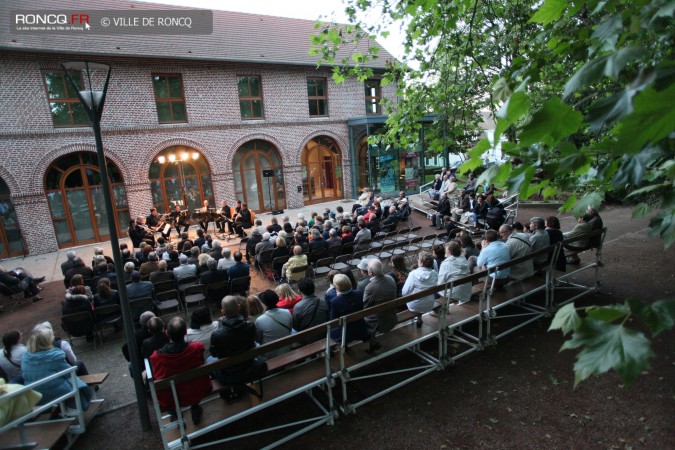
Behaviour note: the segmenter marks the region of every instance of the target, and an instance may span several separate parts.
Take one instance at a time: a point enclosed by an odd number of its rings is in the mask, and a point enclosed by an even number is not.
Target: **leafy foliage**
[[[574,365],[575,377],[575,385],[592,375],[597,375],[613,369],[619,374],[626,385],[631,385],[642,371],[648,367],[650,359],[654,356],[649,340],[643,333],[624,326],[630,316],[640,317],[652,335],[656,336],[663,331],[672,329],[675,324],[675,300],[662,300],[651,303],[646,303],[635,300],[627,300],[624,305],[593,306],[585,308],[585,318],[579,315],[573,304],[565,305],[556,313],[549,330],[561,329],[564,335],[572,333],[571,339],[564,343],[560,350],[581,348]]]
[[[351,76],[362,80],[375,75],[382,76],[382,84],[395,83],[397,100],[387,102],[387,132],[380,137],[387,143],[405,146],[418,140],[421,115],[438,113],[429,152],[467,152],[470,158],[459,168],[464,173],[481,167],[481,155],[503,139],[502,148],[511,162],[484,170],[478,181],[498,180],[525,199],[538,192],[547,197],[563,191],[572,193],[561,209],[580,214],[589,206],[597,207],[609,194],[620,193],[638,200],[632,217],[650,216],[650,235],[660,237],[666,248],[675,243],[675,107],[675,63],[672,52],[675,45],[674,0],[500,0],[345,0],[350,24],[317,24],[320,31],[312,41],[321,62],[333,65],[334,80],[338,83]],[[623,325],[629,316],[640,316],[654,334],[673,327],[673,302],[663,301],[647,305],[631,301],[622,306],[589,309],[583,318],[569,308],[560,309],[552,326],[574,334],[563,348],[581,348],[575,366],[576,382],[614,368],[629,385],[653,356],[646,336]],[[401,61],[391,61],[386,72],[376,75],[367,63],[378,57],[376,46],[351,58],[336,59],[337,50],[355,42],[383,36],[386,26],[404,23],[406,57]],[[480,132],[480,110],[490,111],[496,120],[495,137],[474,143]],[[382,15],[376,24],[368,25],[357,19],[359,10]]]

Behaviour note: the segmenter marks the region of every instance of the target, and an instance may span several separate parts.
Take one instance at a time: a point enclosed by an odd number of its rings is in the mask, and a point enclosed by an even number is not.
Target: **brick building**
[[[377,77],[391,56],[383,49],[373,67],[376,75],[365,84],[351,79],[338,86],[332,83],[330,67],[316,68],[316,58],[309,55],[313,21],[214,11],[213,35],[172,36],[162,35],[133,36],[17,34],[2,26],[0,42],[0,257],[21,254],[38,254],[72,246],[107,240],[108,230],[98,174],[93,133],[74,93],[69,89],[58,62],[82,58],[111,64],[112,75],[102,120],[103,143],[109,163],[119,229],[124,233],[130,217],[147,215],[153,205],[162,213],[178,204],[193,211],[207,199],[211,206],[243,200],[255,211],[301,207],[306,204],[352,196],[356,181],[351,178],[353,164],[348,121],[354,118],[381,115],[378,98],[393,95],[389,88],[381,88]],[[69,2],[68,8],[83,10],[176,8],[142,3],[92,0]],[[63,10],[62,2],[10,0],[0,6],[3,18],[19,9]],[[263,177],[263,170],[273,170],[273,177]]]

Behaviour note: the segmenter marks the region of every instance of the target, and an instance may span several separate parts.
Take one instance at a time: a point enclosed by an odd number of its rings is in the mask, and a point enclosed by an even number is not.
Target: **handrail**
[[[364,309],[336,319],[331,320],[302,331],[265,344],[233,357],[223,358],[179,374],[155,381],[155,389],[161,390],[169,387],[172,382],[179,384],[201,375],[207,375],[216,370],[226,368],[242,362],[248,361],[256,357],[296,342],[305,342],[313,336],[325,335],[327,327],[333,327],[338,326],[342,323],[351,323],[362,318],[382,312],[421,298],[443,291],[449,288],[477,280],[497,271],[513,266],[541,255],[551,253],[558,246],[563,246],[567,241],[563,241],[494,267],[476,272],[467,276],[453,280],[452,282],[431,287],[424,290]],[[575,239],[599,235],[606,231],[606,227],[572,239]],[[153,381],[152,373],[148,371],[148,380]]]

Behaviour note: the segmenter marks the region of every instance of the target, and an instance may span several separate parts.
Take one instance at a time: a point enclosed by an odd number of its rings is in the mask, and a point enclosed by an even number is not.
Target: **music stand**
[[[271,193],[271,185],[270,178],[275,176],[274,175],[274,170],[263,170],[262,173],[263,177],[267,178],[267,182],[268,192],[269,203],[264,206],[264,209],[269,209],[272,213],[273,216],[274,214],[275,207]]]

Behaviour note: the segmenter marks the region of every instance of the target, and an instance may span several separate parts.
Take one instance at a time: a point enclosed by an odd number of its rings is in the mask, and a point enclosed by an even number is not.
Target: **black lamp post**
[[[104,200],[106,209],[116,276],[118,280],[123,281],[118,283],[118,289],[124,325],[124,332],[129,351],[142,430],[150,430],[150,424],[144,385],[142,379],[142,369],[139,363],[140,357],[135,341],[135,336],[131,312],[128,302],[123,267],[113,206],[111,190],[102,142],[100,124],[105,100],[110,79],[111,67],[106,64],[84,61],[69,61],[61,63],[66,77],[73,88],[92,123],[95,139]]]

